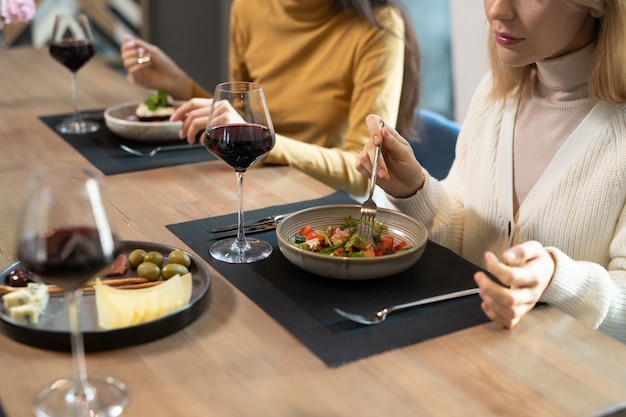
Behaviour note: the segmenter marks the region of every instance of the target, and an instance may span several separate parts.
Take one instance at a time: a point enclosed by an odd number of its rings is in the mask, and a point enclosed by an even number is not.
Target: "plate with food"
[[[179,133],[182,126],[181,121],[171,122],[169,119],[181,102],[171,100],[163,89],[159,89],[154,95],[141,102],[130,102],[113,106],[105,110],[104,115],[106,126],[114,133],[129,140],[154,143],[171,141],[179,138]]]
[[[377,221],[374,237],[374,242],[371,246],[364,238],[358,235],[358,229],[360,218],[360,205],[341,204],[315,207],[302,210],[289,215],[279,223],[276,230],[279,249],[289,261],[304,270],[324,277],[349,280],[359,280],[383,278],[405,271],[417,262],[425,250],[428,234],[424,225],[415,219],[397,211],[381,208],[377,210]]]
[[[115,263],[99,277],[92,280],[83,287],[83,294],[79,301],[79,320],[87,351],[109,350],[146,342],[163,337],[183,328],[200,316],[209,305],[211,278],[205,262],[197,256],[168,245],[138,241],[121,241],[120,255]],[[0,272],[0,291],[2,298],[0,305],[0,329],[9,336],[22,343],[45,349],[71,351],[67,298],[59,287],[42,285],[37,277],[24,269],[20,262],[15,262]]]

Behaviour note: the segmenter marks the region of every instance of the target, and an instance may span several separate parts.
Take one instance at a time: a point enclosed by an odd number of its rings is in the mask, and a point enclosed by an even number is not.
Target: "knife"
[[[255,224],[247,226],[244,226],[244,233],[247,235],[276,229],[279,221],[275,221],[271,222],[265,222],[261,224]],[[237,236],[237,226],[235,225],[235,230],[223,230],[215,232],[215,231],[209,233],[209,240],[214,240],[226,238],[232,238]]]
[[[260,219],[244,223],[244,229],[251,228],[258,226],[269,225],[267,224],[277,223],[292,213],[288,213],[286,214],[281,214],[264,217]],[[222,232],[233,231],[237,232],[238,223],[225,226],[216,228],[211,231],[214,234]],[[274,224],[274,229],[276,226]],[[248,230],[245,231],[248,232]]]

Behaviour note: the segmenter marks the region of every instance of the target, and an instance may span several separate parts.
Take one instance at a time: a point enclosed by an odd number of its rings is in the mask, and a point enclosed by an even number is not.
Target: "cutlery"
[[[337,308],[334,309],[338,314],[348,319],[361,324],[368,325],[378,324],[384,321],[389,314],[423,305],[435,303],[441,301],[464,297],[469,295],[478,294],[479,290],[478,288],[473,288],[464,290],[426,298],[415,301],[386,308],[376,312],[364,314],[364,315],[347,312]]]
[[[371,173],[369,196],[362,204],[360,214],[361,214],[359,228],[359,235],[365,237],[370,245],[372,244],[377,210],[377,206],[372,197],[375,188],[377,175],[378,163],[380,155],[380,145],[377,145]],[[384,122],[382,119],[379,126],[381,131],[384,126]]]
[[[283,214],[273,215],[265,217],[245,223],[244,225],[244,229],[249,228],[254,226],[258,226],[278,222],[286,217],[292,213]],[[236,223],[221,227],[215,228],[210,232],[214,233],[230,231],[236,231],[238,226]]]
[[[188,144],[167,146],[159,146],[155,148],[148,152],[143,152],[120,143],[120,148],[126,152],[135,156],[142,157],[152,157],[160,152],[181,150],[198,148],[204,145],[197,143],[192,144]]]
[[[278,221],[267,223],[257,225],[244,226],[244,233],[247,235],[277,229]],[[237,236],[237,232],[236,228],[233,230],[229,230],[217,232],[210,232],[209,240],[214,240],[226,238],[232,238]]]

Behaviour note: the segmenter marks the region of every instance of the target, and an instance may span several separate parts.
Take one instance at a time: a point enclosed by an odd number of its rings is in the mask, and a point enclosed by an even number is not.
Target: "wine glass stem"
[[[246,246],[246,242],[244,230],[244,223],[243,200],[243,183],[244,177],[246,170],[236,170],[237,181],[238,199],[238,228],[237,237],[235,243],[238,249],[243,250]]]
[[[78,108],[77,97],[77,74],[74,70],[71,73],[71,81],[72,99],[74,110],[74,126],[76,131],[79,131],[81,126],[82,122]]]
[[[82,295],[82,289],[74,291],[68,291],[68,303],[73,367],[74,381],[74,388],[68,392],[66,400],[77,405],[83,404],[87,404],[95,398],[95,389],[87,382],[87,375],[83,337],[79,324],[79,309],[78,300]]]

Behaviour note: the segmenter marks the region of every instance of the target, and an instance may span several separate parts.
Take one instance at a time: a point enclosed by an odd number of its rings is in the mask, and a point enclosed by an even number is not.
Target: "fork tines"
[[[377,206],[372,197],[376,182],[378,162],[380,154],[380,146],[377,146],[373,164],[370,182],[370,189],[368,198],[363,203],[361,206],[361,215],[359,229],[359,234],[367,239],[368,243],[372,245],[377,210]]]
[[[373,241],[373,237],[376,217],[377,207],[376,203],[369,197],[361,206],[361,215],[359,229],[359,234],[367,239],[367,240],[370,245]]]

